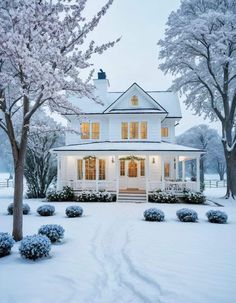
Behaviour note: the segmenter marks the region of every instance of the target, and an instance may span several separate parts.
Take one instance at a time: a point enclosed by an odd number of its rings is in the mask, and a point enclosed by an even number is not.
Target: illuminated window
[[[161,132],[162,137],[168,137],[169,135],[169,129],[166,127],[162,127]]]
[[[128,123],[126,122],[122,122],[121,126],[122,130],[121,128],[122,135],[122,139],[128,139]]]
[[[146,160],[142,159],[140,161],[140,176],[145,176],[145,161]]]
[[[88,180],[95,180],[96,178],[96,159],[94,158],[89,158],[91,159],[86,159],[85,162],[85,179]]]
[[[101,159],[99,159],[99,180],[105,180],[105,160]]]
[[[98,123],[92,123],[92,139],[99,139],[100,137],[100,124]]]
[[[130,139],[138,139],[139,137],[139,123],[137,122],[131,122],[130,125]]]
[[[85,122],[81,123],[81,139],[90,139],[90,123],[88,122]]]
[[[170,176],[170,163],[165,163],[164,166],[164,176],[165,178],[169,178]]]
[[[128,171],[128,176],[132,178],[135,177],[137,177],[137,162],[136,162],[132,160],[129,162]]]
[[[77,178],[78,180],[82,180],[83,178],[83,161],[84,160],[81,159],[77,160]]]
[[[141,139],[147,139],[147,122],[141,122]]]
[[[134,106],[137,106],[138,104],[138,100],[137,96],[133,95],[135,96],[132,96],[131,100],[131,104]]]
[[[125,160],[120,160],[120,176],[125,176]]]

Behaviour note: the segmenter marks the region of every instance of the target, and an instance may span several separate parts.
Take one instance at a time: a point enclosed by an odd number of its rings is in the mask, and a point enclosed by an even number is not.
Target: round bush
[[[23,214],[25,215],[29,214],[30,210],[30,206],[27,204],[23,204],[22,209],[23,207]],[[9,215],[13,215],[13,208],[14,204],[12,203],[8,206],[7,210]]]
[[[10,254],[11,250],[11,249],[13,246],[15,241],[13,240],[12,236],[8,233],[0,233],[0,257],[2,257]]]
[[[207,217],[209,222],[214,223],[216,223],[223,224],[227,222],[228,217],[226,213],[222,211],[216,210],[209,210],[206,214]]]
[[[48,224],[40,227],[38,231],[38,234],[43,235],[48,237],[52,243],[59,241],[64,237],[64,230],[62,226],[61,225],[53,224]]]
[[[78,217],[82,216],[83,212],[83,208],[79,206],[75,205],[74,205],[67,207],[65,212],[67,216],[71,218],[74,217]]]
[[[37,213],[41,216],[51,216],[53,215],[55,211],[55,207],[52,205],[44,204],[46,205],[43,205],[39,207],[38,206]]]
[[[51,249],[51,243],[47,236],[39,235],[33,235],[31,236],[26,236],[21,242],[19,249],[21,256],[25,258],[34,260],[45,257],[48,257]]]
[[[144,211],[144,217],[146,221],[157,221],[159,222],[164,220],[164,212],[159,209],[155,208],[151,208]]]
[[[197,212],[191,209],[184,208],[179,210],[176,213],[176,214],[178,218],[181,222],[196,222],[198,220],[198,216]]]

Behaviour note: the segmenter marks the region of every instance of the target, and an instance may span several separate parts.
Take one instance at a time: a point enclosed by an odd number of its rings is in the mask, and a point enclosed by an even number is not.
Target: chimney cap
[[[98,78],[99,80],[103,80],[106,79],[106,74],[101,68],[100,71],[98,73]]]

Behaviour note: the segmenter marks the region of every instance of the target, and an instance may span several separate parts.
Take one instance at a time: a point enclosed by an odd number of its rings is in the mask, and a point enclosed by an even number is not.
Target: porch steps
[[[135,191],[133,192],[119,192],[117,199],[117,202],[126,202],[139,203],[143,203],[147,202],[147,196],[145,192],[140,193]]]

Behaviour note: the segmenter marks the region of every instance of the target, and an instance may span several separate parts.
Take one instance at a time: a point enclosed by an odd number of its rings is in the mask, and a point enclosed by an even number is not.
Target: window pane
[[[92,139],[99,139],[100,137],[100,124],[98,123],[92,123]]]
[[[134,106],[137,106],[138,104],[138,100],[137,96],[133,95],[135,96],[132,96],[131,100],[131,104]]]
[[[131,122],[130,125],[130,139],[138,139],[139,137],[139,123],[137,122]]]
[[[120,160],[120,176],[125,176],[125,160]]]
[[[78,180],[82,180],[83,178],[83,161],[84,160],[81,159],[77,160],[77,178]]]
[[[85,122],[81,123],[81,139],[90,139],[90,123],[88,122]]]
[[[162,127],[161,132],[162,137],[168,137],[169,135],[169,131],[167,127]]]
[[[141,122],[141,139],[147,139],[147,122]]]
[[[170,163],[165,163],[164,166],[164,176],[165,178],[169,178],[170,176]]]
[[[137,177],[137,162],[131,160],[129,163],[128,172],[128,176],[131,177]]]
[[[101,159],[99,159],[99,180],[103,180],[107,179],[105,177],[105,160]]]
[[[96,159],[92,158],[90,159],[86,159],[85,162],[85,179],[88,180],[95,180],[96,178]]]
[[[141,159],[143,160],[140,160],[140,176],[145,176],[145,160]]]
[[[122,139],[128,139],[128,123],[126,122],[122,122],[122,131],[121,129],[122,135]]]

